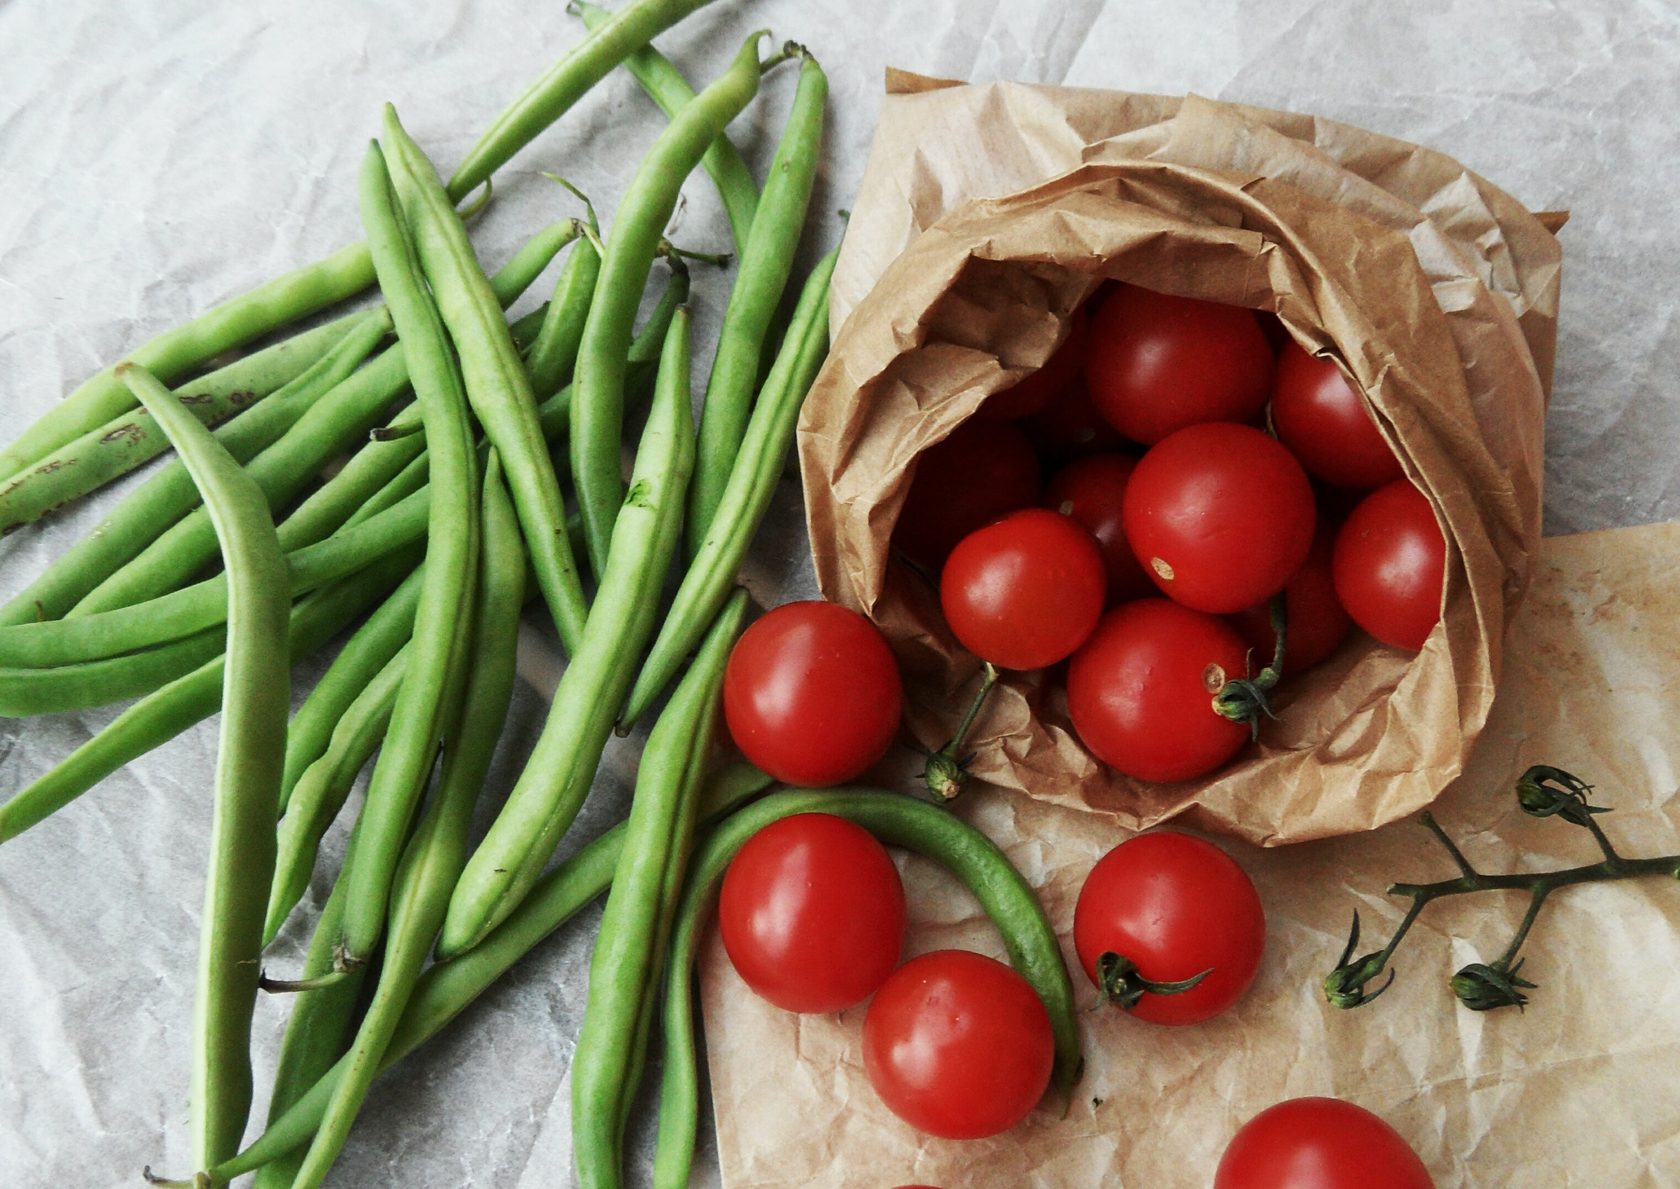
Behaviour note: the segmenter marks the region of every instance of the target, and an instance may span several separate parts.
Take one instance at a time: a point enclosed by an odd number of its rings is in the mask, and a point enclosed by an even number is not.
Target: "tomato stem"
[[[928,755],[922,779],[937,801],[948,802],[956,797],[969,779],[967,767],[974,757],[974,752],[963,752],[967,740],[987,699],[998,681],[998,669],[990,662],[985,662],[981,683],[952,739],[942,747]]]
[[[1275,641],[1273,657],[1270,662],[1255,675],[1228,680],[1213,697],[1213,707],[1216,713],[1235,722],[1247,723],[1251,730],[1251,738],[1258,739],[1260,717],[1276,718],[1270,706],[1269,695],[1283,677],[1288,624],[1285,594],[1280,591],[1269,601],[1268,610]]]
[[[1161,995],[1181,994],[1194,988],[1213,972],[1212,966],[1189,978],[1175,981],[1158,981],[1145,978],[1132,960],[1121,954],[1110,951],[1100,955],[1097,963],[1098,989],[1103,1001],[1115,1003],[1128,1012],[1133,1010],[1146,993]]]
[[[1591,786],[1564,770],[1537,764],[1516,781],[1516,794],[1523,812],[1538,818],[1556,817],[1590,831],[1604,857],[1599,862],[1559,870],[1491,875],[1477,870],[1427,811],[1419,819],[1454,860],[1460,876],[1427,884],[1396,883],[1388,889],[1390,895],[1410,897],[1412,904],[1384,948],[1353,958],[1361,930],[1356,911],[1350,935],[1335,969],[1325,978],[1324,991],[1330,1004],[1347,1009],[1369,1003],[1392,984],[1394,972],[1375,991],[1364,988],[1387,968],[1388,962],[1423,909],[1437,899],[1482,891],[1525,890],[1530,894],[1529,906],[1509,945],[1492,963],[1472,963],[1460,969],[1449,982],[1459,1002],[1475,1012],[1513,1006],[1522,1009],[1528,1001],[1524,992],[1537,986],[1518,974],[1525,961],[1518,955],[1551,892],[1571,885],[1659,875],[1680,879],[1680,854],[1630,860],[1617,852],[1594,818],[1611,808],[1588,803]]]

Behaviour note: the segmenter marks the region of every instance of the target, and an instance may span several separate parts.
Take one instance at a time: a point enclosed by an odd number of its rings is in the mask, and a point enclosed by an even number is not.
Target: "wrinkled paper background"
[[[749,30],[765,25],[815,46],[834,82],[819,211],[846,207],[860,180],[888,64],[938,76],[1195,93],[1327,115],[1442,149],[1539,209],[1571,208],[1555,395],[1548,426],[1546,531],[1555,534],[1680,517],[1680,406],[1670,394],[1680,363],[1672,196],[1680,186],[1680,13],[1636,0],[1564,8],[1543,0],[1445,0],[1427,5],[1231,0],[810,5],[788,0],[720,0],[660,40],[697,79],[717,71]],[[0,14],[0,435],[9,438],[87,374],[136,342],[355,235],[354,170],[386,98],[445,166],[579,33],[558,2],[306,0],[215,6],[204,0],[9,0]],[[1556,900],[1534,940],[1542,989],[1527,1016],[1470,1017],[1445,1005],[1439,977],[1499,945],[1507,924],[1468,907],[1435,909],[1402,952],[1402,982],[1371,1010],[1324,1019],[1284,948],[1335,957],[1350,902],[1376,927],[1386,880],[1441,870],[1414,826],[1398,825],[1367,838],[1287,850],[1250,864],[1263,889],[1311,914],[1278,922],[1279,946],[1247,1011],[1307,1025],[1284,1056],[1253,1034],[1117,1041],[1108,1061],[1130,1057],[1163,1122],[1144,1138],[1178,1152],[1215,1153],[1238,1115],[1226,1097],[1291,1063],[1298,1072],[1272,1094],[1354,1089],[1356,1072],[1390,1053],[1406,1056],[1366,1097],[1418,1140],[1443,1185],[1541,1184],[1513,1150],[1538,1135],[1547,1154],[1583,1161],[1565,1184],[1666,1184],[1680,1165],[1674,1118],[1660,1117],[1680,1012],[1669,987],[1636,994],[1625,970],[1637,948],[1672,931],[1661,887],[1578,890]],[[209,722],[157,752],[0,852],[0,1184],[131,1186],[141,1165],[186,1169],[187,1030],[215,731]],[[346,1187],[569,1184],[569,1062],[595,916],[587,913],[375,1092],[331,1182]],[[660,123],[633,85],[618,75],[500,174],[497,202],[474,229],[485,258],[499,264],[532,229],[571,209],[537,171],[560,168],[610,209]],[[1668,722],[1618,714],[1618,736],[1571,737],[1570,754],[1621,808],[1610,826],[1645,851],[1675,845]],[[1630,624],[1616,648],[1581,665],[1637,674],[1642,694],[1665,688],[1664,612],[1629,594],[1632,570],[1660,589],[1678,542],[1663,533],[1624,537],[1621,564],[1559,593],[1584,621],[1603,602]],[[813,594],[796,481],[788,480],[750,561],[748,581],[763,602]],[[0,723],[0,796],[28,783],[113,714]],[[1439,807],[1489,866],[1512,860],[1511,840],[1544,856],[1560,826],[1496,831],[1504,803],[1467,794]],[[0,597],[19,589],[70,539],[96,524],[101,503],[0,541]],[[795,1137],[820,1136],[833,1168],[856,1168],[898,1143],[884,1130],[822,1129],[810,1113],[774,1139],[792,1157]],[[553,667],[535,630],[500,782],[534,737]],[[787,73],[732,128],[761,175],[793,83]],[[638,742],[614,746],[580,831],[597,831],[621,811]],[[728,232],[707,181],[696,175],[677,232],[692,247],[725,248]],[[731,1140],[731,1185],[806,1183]],[[1171,1084],[1152,1051],[1184,1043],[1209,1059],[1201,1080]],[[1617,1016],[1562,982],[1598,962],[1611,969]],[[709,343],[727,293],[719,279],[698,277],[696,344]],[[257,1021],[258,1080],[272,1068],[284,1015],[271,1006]],[[801,264],[839,240],[839,223],[813,218]],[[290,929],[274,957],[277,968],[297,963],[305,933]],[[930,900],[919,911],[960,923],[963,904]],[[837,1081],[825,1109],[868,1110]],[[1502,785],[1520,758],[1477,758]],[[630,1171],[645,1176],[649,1136],[637,1134]],[[766,1076],[785,1075],[793,1062],[756,1055]],[[1561,697],[1538,679],[1524,698]]]

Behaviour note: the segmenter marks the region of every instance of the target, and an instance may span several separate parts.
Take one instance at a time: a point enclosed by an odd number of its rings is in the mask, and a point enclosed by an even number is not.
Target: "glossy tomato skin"
[[[1284,587],[1286,614],[1286,644],[1283,670],[1285,679],[1313,668],[1332,655],[1351,631],[1352,620],[1336,596],[1332,564],[1336,527],[1321,522],[1306,560]],[[1270,663],[1277,641],[1271,627],[1269,602],[1257,605],[1230,617],[1240,633],[1253,648],[1255,669]]]
[[[1221,619],[1185,608],[1164,598],[1136,600],[1110,611],[1069,663],[1067,688],[1070,716],[1078,737],[1099,759],[1128,776],[1159,782],[1183,781],[1204,775],[1228,762],[1248,740],[1249,727],[1222,717],[1213,710],[1212,698],[1227,680],[1244,676],[1248,647],[1232,627]]]
[[[896,661],[881,633],[862,615],[832,603],[812,601],[791,603],[771,610],[744,632],[731,653],[724,678],[724,712],[730,735],[745,757],[779,781],[816,787],[840,783],[858,776],[882,757],[896,734],[902,706],[902,687]]]
[[[1337,536],[1333,557],[1333,575],[1337,595],[1352,619],[1379,641],[1414,652],[1421,648],[1439,620],[1445,576],[1446,543],[1427,498],[1404,478],[1372,492],[1353,511]]]
[[[1332,1098],[1310,1097],[1287,1100],[1258,1114],[1238,1131],[1221,1159],[1214,1180],[1214,1189],[1435,1189],[1426,1166],[1399,1133],[1380,1117],[1351,1103]]]
[[[1123,521],[1124,494],[1137,459],[1121,454],[1102,454],[1072,461],[1055,473],[1046,489],[1046,506],[1072,518],[1090,532],[1101,548],[1107,580],[1107,602],[1109,606],[1155,593],[1155,588],[1126,539]]]
[[[1244,871],[1223,850],[1200,838],[1174,831],[1159,831],[1136,836],[1110,851],[1093,867],[1083,886],[1075,909],[1074,934],[1080,961],[1092,983],[1100,987],[1098,963],[1104,953],[1116,953],[1136,964],[1140,976],[1154,982],[1179,982],[1210,971],[1193,989],[1169,995],[1146,992],[1129,1013],[1142,1020],[1169,1025],[1195,1024],[1225,1011],[1245,994],[1258,971],[1266,936],[1265,917],[1258,894]]]
[[[948,623],[961,643],[978,657],[1006,669],[1027,670],[1042,668],[1065,659],[1089,636],[1103,610],[1106,579],[1101,551],[1091,534],[1071,519],[1049,509],[1021,509],[967,536],[952,552],[941,576],[941,602]]]
[[[1049,1082],[1055,1053],[1049,1014],[1031,985],[1010,966],[970,951],[943,950],[913,958],[891,975],[870,1003],[862,1034],[865,1070],[880,1099],[903,1120],[927,1134],[950,1139],[973,1139],[998,1134],[1018,1124],[1040,1100]]]
[[[770,823],[747,841],[728,867],[720,891],[718,919],[723,944],[737,972],[756,993],[777,1006],[792,1012],[837,1012],[863,1001],[881,985],[897,964],[903,946],[906,917],[905,898],[898,872],[882,844],[861,826],[830,814],[798,814]]]
[[[1209,422],[1249,422],[1260,413],[1270,392],[1274,355],[1252,310],[1154,292],[1122,284],[1102,299],[1093,316],[1085,375],[1094,405],[1123,436],[1145,444],[1154,444],[1186,426]]]
[[[1333,359],[1315,357],[1291,340],[1284,345],[1279,356],[1271,407],[1273,423],[1278,436],[1311,475],[1335,486],[1371,490],[1403,477],[1400,461],[1385,441],[1363,396],[1355,389]]]
[[[1044,408],[1050,401],[1078,383],[1083,370],[1089,335],[1089,313],[1081,306],[1071,317],[1067,336],[1040,369],[1010,388],[995,393],[982,404],[975,416],[992,420],[1009,420],[1029,416]]]
[[[1315,531],[1316,511],[1312,488],[1302,468],[1284,447],[1259,429],[1226,423],[1210,423],[1182,429],[1146,452],[1130,479],[1124,510],[1124,529],[1133,549],[1158,588],[1177,602],[1200,611],[1221,614],[1237,612],[1275,595],[1308,557]]]
[[[936,576],[947,555],[963,537],[1004,514],[1040,503],[1041,475],[1038,457],[1022,428],[1014,423],[973,418],[921,454],[894,532],[894,542],[907,557]]]

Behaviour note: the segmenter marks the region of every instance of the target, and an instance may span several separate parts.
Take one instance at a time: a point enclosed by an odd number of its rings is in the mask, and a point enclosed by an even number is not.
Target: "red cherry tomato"
[[[1260,1113],[1241,1128],[1226,1149],[1215,1174],[1214,1189],[1434,1189],[1434,1183],[1424,1164],[1398,1132],[1380,1117],[1353,1104],[1333,1098],[1309,1097],[1284,1101]]]
[[[1071,519],[1053,511],[1035,508],[1016,512],[967,536],[952,552],[941,576],[941,601],[945,616],[960,642],[978,657],[1004,668],[1022,670],[1042,668],[1066,658],[1089,636],[1103,610],[1105,578],[1102,554],[1093,536]]]
[[[911,560],[936,574],[955,544],[972,531],[1013,510],[1038,504],[1042,481],[1038,457],[1022,429],[1013,423],[971,419],[921,455],[894,532],[894,542]]]
[[[980,1138],[1006,1131],[1025,1117],[1041,1098],[1049,1082],[1055,1053],[1049,1015],[1031,985],[1012,968],[983,955],[957,949],[928,953],[906,963],[887,980],[870,1003],[862,1032],[865,1071],[881,1100],[899,1117],[927,1134],[950,1139]]]
[[[1123,518],[1127,538],[1157,586],[1174,600],[1194,609],[1219,614],[1236,612],[1267,599],[1279,591],[1304,562],[1313,542],[1316,514],[1312,490],[1304,472],[1288,451],[1263,432],[1240,424],[1212,423],[1187,427],[1152,448],[1139,463],[1128,485]]]
[[[1079,738],[1099,759],[1129,776],[1152,781],[1184,781],[1213,771],[1234,756],[1248,738],[1249,727],[1216,714],[1211,701],[1227,680],[1243,676],[1248,649],[1238,634],[1224,621],[1159,598],[1133,601],[1108,613],[1069,664],[1067,687],[1070,716]]]
[[[1054,399],[1039,412],[1021,423],[1040,454],[1053,461],[1074,459],[1092,454],[1113,452],[1128,446],[1126,439],[1103,418],[1092,402],[1087,388],[1081,379]]]
[[[1083,369],[1089,334],[1089,313],[1082,307],[1071,316],[1067,336],[1040,369],[1012,387],[995,393],[982,404],[975,416],[995,420],[1015,419],[1028,416],[1041,410],[1055,397],[1077,383]]]
[[[730,735],[745,757],[781,782],[822,787],[852,779],[879,760],[896,734],[902,705],[902,687],[895,658],[880,632],[862,615],[834,604],[809,600],[775,608],[747,629],[731,652],[724,679],[724,712]]]
[[[896,967],[902,949],[906,922],[905,898],[898,872],[882,844],[864,828],[837,816],[812,813],[791,816],[769,824],[748,840],[729,865],[720,892],[718,918],[723,944],[737,972],[755,992],[777,1006],[793,1012],[836,1012],[855,1005],[873,993]]]
[[[1355,509],[1338,534],[1333,555],[1333,571],[1336,594],[1355,622],[1383,643],[1413,651],[1420,649],[1439,620],[1445,573],[1445,541],[1427,498],[1407,480],[1400,480],[1372,492]]]
[[[1090,532],[1101,548],[1107,579],[1107,602],[1109,606],[1155,593],[1155,588],[1124,535],[1123,504],[1126,486],[1138,460],[1121,454],[1102,454],[1067,463],[1051,480],[1046,491],[1046,506],[1072,518]]]
[[[1285,586],[1286,641],[1283,671],[1286,678],[1317,666],[1335,652],[1352,628],[1352,621],[1336,596],[1332,568],[1332,557],[1336,533],[1331,525],[1321,522],[1306,560]],[[1270,601],[1232,615],[1232,622],[1255,651],[1254,668],[1269,664],[1277,644],[1270,620]]]
[[[1369,490],[1404,477],[1400,462],[1382,436],[1362,394],[1353,387],[1334,360],[1314,357],[1292,340],[1283,347],[1279,357],[1271,407],[1274,427],[1280,441],[1289,448],[1308,472],[1332,485]]]
[[[1170,1026],[1200,1022],[1226,1010],[1244,995],[1257,973],[1267,931],[1260,900],[1249,877],[1223,850],[1199,838],[1170,830],[1136,836],[1110,851],[1091,869],[1075,907],[1074,934],[1080,961],[1094,985],[1104,988],[1098,965],[1106,953],[1131,962],[1140,978],[1156,984],[1182,982],[1208,972],[1193,988],[1165,995],[1145,990],[1130,1011],[1137,1018]]]
[[[1150,445],[1187,426],[1208,422],[1249,422],[1262,410],[1271,386],[1273,354],[1252,310],[1149,291],[1122,284],[1100,302],[1093,316],[1085,374],[1093,401],[1104,417],[1126,437]]]

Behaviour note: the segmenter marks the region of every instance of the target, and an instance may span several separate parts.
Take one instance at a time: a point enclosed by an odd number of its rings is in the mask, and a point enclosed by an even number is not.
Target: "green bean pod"
[[[393,108],[386,105],[384,127],[404,208],[414,231],[420,259],[436,299],[438,311],[457,348],[468,401],[501,457],[539,584],[567,654],[575,653],[588,609],[565,529],[565,512],[559,486],[544,444],[529,375],[510,337],[463,226],[429,160],[402,127]]]
[[[572,439],[573,474],[594,574],[604,574],[615,515],[624,493],[620,459],[626,360],[633,319],[664,229],[673,212],[684,181],[710,145],[756,93],[762,70],[757,51],[762,32],[750,36],[726,72],[677,114],[640,164],[622,199],[612,227],[578,357]]]
[[[759,381],[767,336],[789,277],[808,208],[821,147],[828,82],[823,70],[809,53],[802,50],[799,83],[730,296],[704,398],[686,530],[689,555],[698,554],[714,521],[739,456]]]
[[[737,251],[745,251],[759,198],[758,186],[734,142],[725,132],[706,150],[701,163],[713,180],[729,221]],[[675,65],[650,44],[625,57],[624,65],[669,120],[696,96],[694,90]],[[572,6],[580,15],[586,27],[593,32],[612,18],[612,12],[595,4],[574,0]]]
[[[1050,1015],[1056,1054],[1052,1085],[1065,1095],[1077,1079],[1082,1063],[1077,1015],[1070,980],[1057,938],[1032,888],[992,840],[945,809],[902,794],[855,788],[779,792],[735,813],[717,826],[694,855],[667,966],[664,1069],[653,1183],[660,1189],[680,1189],[689,1185],[698,1117],[698,1083],[692,1025],[691,973],[704,923],[728,864],[746,841],[769,823],[800,813],[835,814],[866,828],[886,843],[915,851],[943,865],[966,885],[999,929],[1012,964],[1038,992]]]
[[[632,482],[614,529],[615,554],[605,572],[580,645],[562,676],[534,751],[490,830],[468,862],[451,901],[437,950],[441,959],[460,955],[514,910],[533,885],[587,795],[619,705],[656,619],[660,585],[680,536],[683,495],[693,460],[693,430],[689,390],[689,317],[686,307],[678,309],[665,342],[652,406],[637,455]]]
[[[362,213],[378,277],[405,348],[426,434],[432,492],[425,571],[413,625],[412,650],[360,817],[361,843],[345,877],[349,882],[338,966],[346,970],[368,959],[383,930],[392,880],[440,740],[459,707],[468,648],[455,629],[473,606],[481,534],[478,513],[480,486],[473,429],[462,384],[438,310],[427,291],[413,241],[404,225],[383,153],[374,143],[365,158],[361,190]]]
[[[289,612],[283,555],[261,491],[204,426],[184,410],[162,383],[139,367],[119,365],[117,372],[171,440],[202,494],[220,542],[229,578],[227,652],[209,867],[201,932],[198,989],[195,1005],[192,1111],[196,1160],[207,1167],[237,1151],[249,1112],[252,1082],[249,1043],[261,947],[262,891],[252,885],[267,881],[275,859],[270,823],[277,810],[290,684],[285,645]]]
[[[382,1073],[443,1029],[535,947],[608,889],[621,856],[626,824],[621,821],[546,874],[523,903],[479,945],[450,961],[433,964],[420,978],[379,1065]],[[268,1164],[307,1142],[320,1121],[349,1060],[347,1055],[267,1127],[263,1134],[237,1156],[201,1174],[211,1185],[224,1185],[236,1177]],[[708,779],[700,812],[715,819],[762,792],[772,779],[745,762],[736,762]]]
[[[385,957],[374,995],[312,1144],[294,1181],[294,1189],[311,1189],[320,1184],[342,1147],[420,976],[466,856],[472,814],[487,774],[513,693],[518,624],[524,598],[525,556],[516,515],[502,478],[496,453],[492,450],[484,484],[483,513],[484,550],[481,556],[478,609],[473,630],[473,665],[460,728],[445,759],[436,798],[406,849],[393,894]]]
[[[633,687],[621,721],[626,726],[634,722],[662,692],[723,601],[774,494],[803,400],[828,351],[828,292],[838,248],[820,262],[804,286],[796,311],[732,463],[718,512],[692,557],[664,622]]]
[[[585,321],[599,272],[601,257],[590,237],[581,236],[574,247],[572,256],[561,273],[541,327],[524,360],[532,391],[540,399],[545,399],[570,382]],[[594,210],[586,201],[588,227],[597,236],[599,230]]]
[[[684,803],[696,801],[712,739],[724,667],[744,620],[748,600],[742,591],[717,617],[698,656],[653,729],[641,756],[624,845],[602,919],[590,969],[586,1008],[572,1064],[574,1159],[583,1189],[622,1184],[621,1120],[637,1071],[631,1066],[643,1003],[656,993],[663,950],[660,925],[667,871],[688,852],[693,820]]]

